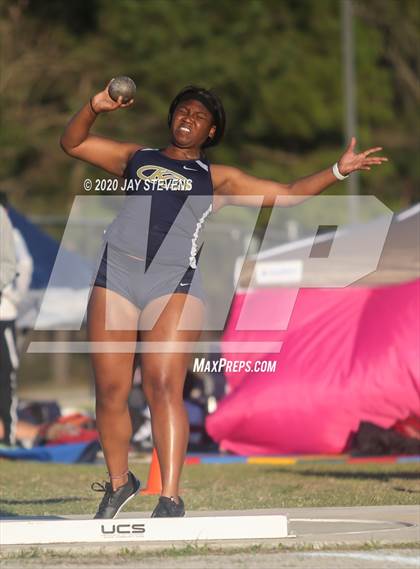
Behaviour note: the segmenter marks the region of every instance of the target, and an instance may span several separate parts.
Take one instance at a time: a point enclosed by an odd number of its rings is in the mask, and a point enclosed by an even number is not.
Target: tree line
[[[134,108],[98,117],[94,132],[151,146],[164,146],[167,141],[167,110],[173,95],[187,83],[215,88],[223,100],[227,114],[227,130],[224,142],[209,153],[210,160],[238,166],[253,174],[286,182],[334,162],[344,146],[343,128],[344,102],[339,0],[82,0],[45,2],[41,0],[5,0],[0,3],[1,66],[0,73],[0,143],[2,154],[0,165],[0,189],[9,190],[12,204],[29,213],[66,212],[75,194],[81,194],[83,177],[104,175],[99,170],[66,157],[57,143],[68,118],[112,77],[123,73],[136,79],[138,95]],[[418,159],[417,110],[420,97],[418,34],[420,19],[420,3],[415,0],[355,0],[355,47],[358,130],[359,146],[382,145],[391,161],[372,175],[361,175],[361,192],[378,195],[393,210],[405,207],[419,199],[420,172]],[[344,185],[336,185],[329,193],[344,193]]]

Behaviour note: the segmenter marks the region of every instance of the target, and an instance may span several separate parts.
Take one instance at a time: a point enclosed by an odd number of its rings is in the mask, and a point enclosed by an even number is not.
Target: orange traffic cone
[[[146,488],[140,491],[141,494],[146,495],[156,495],[161,494],[162,488],[161,474],[159,461],[157,453],[156,448],[154,448],[152,454],[152,459],[149,471],[149,474]]]

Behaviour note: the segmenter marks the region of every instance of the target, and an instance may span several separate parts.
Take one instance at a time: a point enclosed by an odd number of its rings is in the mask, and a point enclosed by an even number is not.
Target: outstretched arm
[[[90,130],[96,119],[100,113],[113,111],[120,108],[124,108],[132,105],[133,100],[124,104],[120,96],[117,102],[112,100],[108,92],[108,84],[105,89],[97,94],[74,115],[66,127],[60,141],[61,146],[65,152],[71,156],[90,163],[118,176],[122,176],[128,161],[135,151],[143,147],[134,143],[120,142],[90,134]]]
[[[218,199],[218,206],[226,205],[271,206],[277,205],[286,207],[295,205],[314,195],[319,194],[338,180],[331,167],[288,184],[284,184],[274,181],[255,177],[247,174],[236,168],[219,165],[212,165],[211,172],[215,193]],[[373,156],[373,154],[381,150],[381,147],[375,147],[356,154],[354,150],[356,143],[354,136],[338,163],[339,174],[345,176],[357,170],[370,170],[372,165],[379,165],[387,161],[387,157]]]

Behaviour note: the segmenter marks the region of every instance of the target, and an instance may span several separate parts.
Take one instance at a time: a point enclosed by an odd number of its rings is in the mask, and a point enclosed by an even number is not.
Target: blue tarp
[[[61,259],[59,271],[55,271],[53,286],[50,281],[56,259],[61,245],[15,209],[9,207],[8,214],[14,227],[21,233],[33,261],[33,272],[29,291],[20,304],[17,323],[18,328],[32,328],[37,318],[46,288],[52,293],[57,302],[48,304],[47,319],[49,329],[60,329],[61,324],[70,325],[75,318],[76,324],[80,324],[78,315],[86,309],[86,298],[85,290],[93,271],[93,264],[81,255],[71,251],[63,249],[60,251]]]
[[[44,289],[47,287],[54,264],[59,248],[59,243],[40,229],[23,215],[10,207],[8,211],[12,224],[21,232],[33,261],[33,273],[31,283],[31,289]],[[55,280],[54,285],[60,287],[72,288],[79,289],[81,280],[80,275],[83,271],[91,274],[92,268],[90,264],[84,258],[77,254],[70,251],[64,251],[66,271],[58,275],[58,280]]]
[[[5,458],[15,460],[23,460],[71,464],[72,463],[93,463],[96,457],[96,454],[100,447],[99,441],[86,442],[56,445],[37,446],[30,449],[18,448],[0,448],[0,458]]]

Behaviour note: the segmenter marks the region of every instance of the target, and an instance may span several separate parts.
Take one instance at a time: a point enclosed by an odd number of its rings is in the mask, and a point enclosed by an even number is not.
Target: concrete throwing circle
[[[300,543],[358,543],[370,541],[382,541],[400,543],[418,541],[420,535],[419,531],[420,521],[420,509],[416,506],[372,506],[368,507],[355,507],[333,508],[287,509],[289,525],[289,537],[292,533]]]

